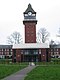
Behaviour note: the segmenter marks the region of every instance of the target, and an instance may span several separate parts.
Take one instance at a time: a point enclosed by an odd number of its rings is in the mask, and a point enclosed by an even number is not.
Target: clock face
[[[28,15],[31,16],[32,14],[32,12],[28,12]]]

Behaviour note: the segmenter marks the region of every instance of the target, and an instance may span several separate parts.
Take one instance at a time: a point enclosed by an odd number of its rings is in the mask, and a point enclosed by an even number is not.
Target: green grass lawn
[[[60,66],[39,66],[34,69],[29,73],[28,72],[28,76],[24,79],[27,80],[60,80]]]
[[[27,65],[14,64],[0,64],[0,80],[5,77],[13,73],[17,72],[17,71],[22,69],[23,68],[27,66]]]

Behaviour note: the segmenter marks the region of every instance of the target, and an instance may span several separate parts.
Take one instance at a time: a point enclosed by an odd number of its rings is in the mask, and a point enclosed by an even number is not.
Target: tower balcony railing
[[[33,19],[34,20],[35,19],[36,21],[36,17],[34,16],[25,16],[24,19]]]
[[[35,19],[24,19],[24,21],[38,21]]]

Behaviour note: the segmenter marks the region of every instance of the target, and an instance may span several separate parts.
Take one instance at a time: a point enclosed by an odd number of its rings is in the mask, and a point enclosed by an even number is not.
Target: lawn
[[[5,77],[13,73],[17,72],[17,71],[22,69],[23,68],[27,66],[27,65],[14,64],[0,64],[0,80]]]
[[[39,66],[34,69],[29,73],[28,72],[28,76],[26,76],[25,80],[60,80],[60,66]]]

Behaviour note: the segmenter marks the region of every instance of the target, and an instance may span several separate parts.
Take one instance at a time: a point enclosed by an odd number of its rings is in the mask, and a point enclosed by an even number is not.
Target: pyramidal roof
[[[27,14],[29,12],[35,13],[36,15],[36,13],[33,9],[30,3],[29,2],[28,7],[24,13],[25,14]]]

